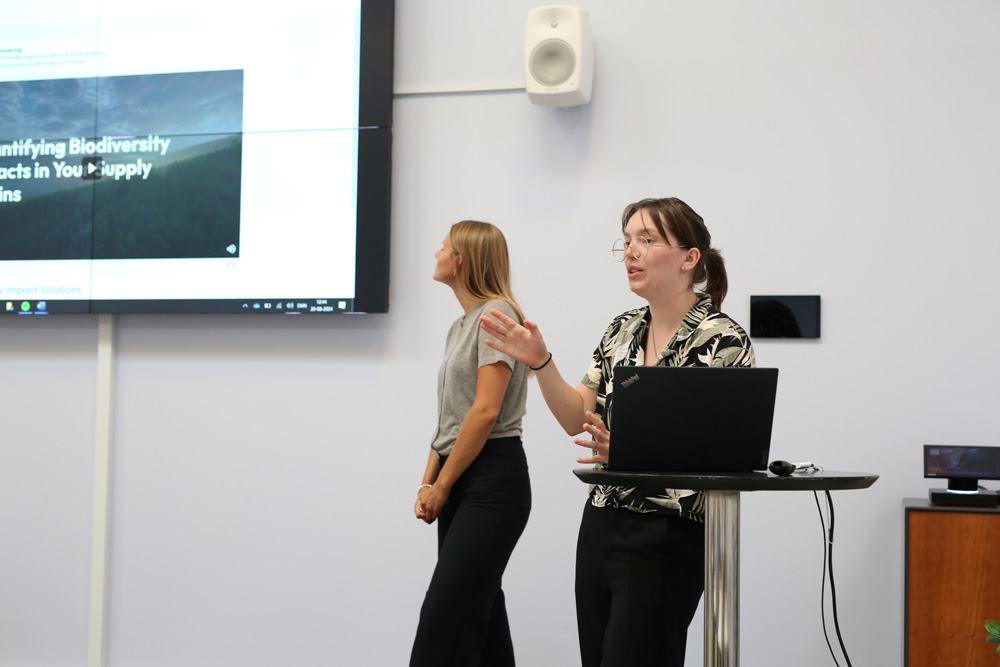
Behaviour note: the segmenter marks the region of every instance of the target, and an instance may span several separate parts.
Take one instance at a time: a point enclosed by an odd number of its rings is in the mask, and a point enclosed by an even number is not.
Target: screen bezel
[[[356,265],[354,313],[388,313],[389,282],[391,195],[391,130],[392,124],[395,0],[362,0],[359,119],[361,127],[373,128],[359,135],[357,256],[364,250],[364,281],[361,277],[362,263]]]

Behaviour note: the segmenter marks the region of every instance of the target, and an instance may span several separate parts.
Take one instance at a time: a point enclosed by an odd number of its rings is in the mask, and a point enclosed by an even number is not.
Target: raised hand
[[[507,355],[531,367],[538,367],[545,363],[549,356],[546,345],[536,324],[525,319],[523,326],[512,318],[495,309],[491,309],[490,314],[481,316],[481,328],[498,340],[485,339],[486,345]]]

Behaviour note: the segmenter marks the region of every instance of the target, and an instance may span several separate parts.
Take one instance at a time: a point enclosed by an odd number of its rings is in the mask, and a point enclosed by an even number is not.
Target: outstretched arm
[[[486,339],[485,343],[490,347],[506,354],[530,367],[537,368],[536,377],[547,405],[564,430],[570,435],[577,435],[585,430],[585,426],[592,423],[587,414],[596,408],[597,391],[581,384],[575,388],[564,380],[549,353],[536,323],[526,320],[523,325],[496,309],[492,309],[489,316],[481,315],[481,327],[498,340]]]

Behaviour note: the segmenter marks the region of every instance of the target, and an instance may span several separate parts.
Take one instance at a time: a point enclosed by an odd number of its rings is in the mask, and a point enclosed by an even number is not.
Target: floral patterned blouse
[[[736,322],[714,308],[708,295],[699,294],[699,300],[686,315],[677,332],[658,356],[654,365],[676,367],[755,367],[755,359],[749,336]],[[618,366],[640,366],[645,364],[645,346],[650,317],[648,306],[623,313],[610,324],[596,349],[590,367],[581,383],[597,391],[596,413],[612,430],[612,372]],[[622,486],[596,485],[591,487],[590,500],[594,506],[620,508],[642,513],[674,514],[698,521],[704,521],[704,494],[692,490],[631,488]]]

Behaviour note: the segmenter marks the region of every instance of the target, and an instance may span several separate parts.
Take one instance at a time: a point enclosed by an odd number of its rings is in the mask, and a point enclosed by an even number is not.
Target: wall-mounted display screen
[[[388,304],[388,247],[391,132],[393,0],[289,0],[279,6],[194,2],[146,3],[123,0],[56,0],[43,3],[19,3],[6,8],[0,33],[0,313],[12,315],[82,312],[295,313],[386,312]]]
[[[782,295],[780,296],[751,296],[750,323],[750,337],[755,338],[820,338],[820,295]]]

